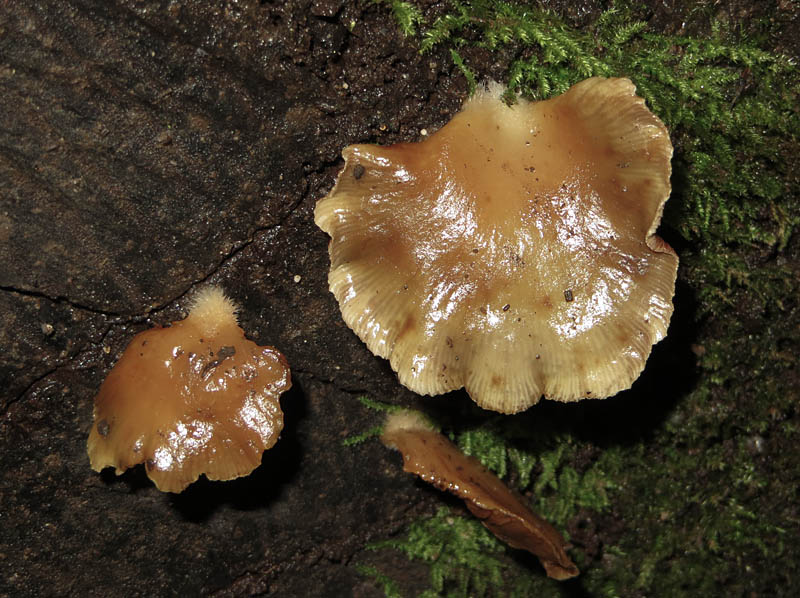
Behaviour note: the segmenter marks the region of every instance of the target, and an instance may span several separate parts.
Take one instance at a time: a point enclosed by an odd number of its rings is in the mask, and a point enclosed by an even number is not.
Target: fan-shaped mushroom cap
[[[420,394],[437,394],[464,387],[479,405],[502,412],[517,412],[537,403],[541,396],[562,401],[605,397],[629,387],[642,370],[653,345],[667,333],[678,260],[673,250],[655,234],[670,187],[672,148],[666,128],[645,106],[629,79],[591,78],[551,100],[505,106],[499,85],[477,93],[444,128],[420,143],[388,146],[354,145],[344,149],[345,165],[333,190],[316,205],[315,223],[331,236],[329,285],[340,305],[344,319],[375,354],[389,359],[402,384]]]
[[[145,463],[147,474],[161,491],[180,492],[203,473],[211,480],[228,480],[248,474],[260,464],[263,451],[274,445],[283,427],[283,415],[279,403],[279,396],[291,386],[289,367],[283,355],[271,347],[260,347],[246,338],[236,319],[236,307],[219,288],[211,287],[199,293],[187,318],[164,328],[155,328],[136,335],[105,380],[95,400],[94,421],[88,441],[88,451],[92,468],[99,471],[108,466],[115,467],[118,474],[139,463]]]

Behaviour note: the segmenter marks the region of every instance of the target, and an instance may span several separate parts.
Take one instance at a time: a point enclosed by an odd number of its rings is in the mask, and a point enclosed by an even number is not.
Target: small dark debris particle
[[[155,141],[157,145],[165,146],[171,144],[173,140],[171,133],[168,131],[163,131],[156,137]]]
[[[571,302],[574,298],[573,293],[571,289],[568,289],[564,291],[564,297],[567,302]]]
[[[505,312],[509,310],[510,306],[510,304],[506,304],[502,307],[502,311],[504,311]]]
[[[235,355],[235,346],[224,346],[219,349],[217,358],[205,365],[201,371],[201,377],[205,378],[211,371],[217,367],[226,359]]]
[[[538,359],[536,360],[540,359],[541,356],[538,354],[535,356],[535,359]]]
[[[110,425],[106,419],[101,419],[97,424],[97,430],[100,436],[105,437],[107,436],[110,430]]]
[[[221,360],[234,356],[236,352],[235,346],[222,346],[218,352],[218,358]]]
[[[477,254],[479,251],[479,249],[476,248],[471,251],[475,254]]]
[[[358,180],[363,176],[365,172],[365,168],[363,167],[364,166],[359,164],[354,167],[353,171],[353,175],[356,180]]]

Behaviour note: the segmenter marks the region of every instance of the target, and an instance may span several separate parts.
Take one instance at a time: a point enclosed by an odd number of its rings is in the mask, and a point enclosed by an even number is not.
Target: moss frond
[[[467,518],[452,514],[449,508],[441,507],[433,517],[413,523],[405,536],[383,541],[367,546],[371,550],[393,549],[403,553],[410,559],[418,559],[430,564],[431,589],[423,595],[432,596],[445,595],[449,597],[465,598],[475,595],[486,595],[490,588],[494,590],[503,587],[503,572],[509,565],[501,558],[504,552],[503,545],[475,519]]]
[[[407,36],[415,36],[417,27],[423,22],[422,13],[418,8],[409,2],[401,0],[372,0],[377,4],[388,4],[393,15],[402,33]]]

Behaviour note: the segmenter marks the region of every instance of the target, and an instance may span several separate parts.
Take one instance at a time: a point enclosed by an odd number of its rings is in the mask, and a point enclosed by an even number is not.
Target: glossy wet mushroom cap
[[[607,397],[629,387],[642,370],[653,344],[665,336],[670,318],[678,260],[671,248],[655,234],[670,187],[672,147],[664,124],[648,110],[629,79],[592,78],[551,100],[507,106],[500,98],[503,90],[498,85],[477,93],[445,127],[422,142],[389,146],[353,145],[344,149],[345,165],[333,190],[315,208],[315,222],[331,236],[329,284],[346,322],[376,355],[389,359],[402,384],[421,394],[438,394],[463,387],[483,407],[507,413],[522,411],[544,397],[564,401]]]
[[[218,287],[210,287],[199,293],[186,319],[173,323],[168,327],[148,330],[135,336],[104,382],[95,400],[94,419],[88,442],[88,451],[92,468],[99,471],[106,467],[115,467],[118,474],[139,463],[144,463],[148,475],[161,491],[180,492],[203,473],[211,480],[228,480],[248,474],[260,464],[263,451],[274,445],[284,425],[278,397],[291,387],[289,367],[283,355],[271,347],[261,347],[246,338],[237,322],[236,307]]]

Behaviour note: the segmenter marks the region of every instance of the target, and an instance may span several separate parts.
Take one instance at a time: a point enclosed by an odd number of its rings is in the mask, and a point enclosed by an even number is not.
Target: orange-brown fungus
[[[88,441],[88,451],[92,468],[99,471],[108,466],[115,467],[118,474],[139,463],[144,463],[148,475],[161,491],[181,492],[202,473],[212,480],[228,480],[248,474],[260,464],[263,451],[275,445],[283,426],[283,415],[279,403],[279,396],[291,386],[289,367],[283,355],[271,347],[260,347],[246,338],[237,323],[236,307],[219,288],[211,287],[198,294],[187,318],[164,328],[151,329],[135,336],[104,382],[95,400],[94,421]]]
[[[552,100],[505,106],[498,85],[477,93],[445,127],[421,143],[388,146],[354,145],[344,149],[345,165],[333,190],[315,208],[315,223],[331,236],[329,285],[340,305],[344,319],[375,354],[389,359],[402,384],[420,394],[440,394],[463,386],[480,406],[502,412],[518,412],[536,403],[541,396],[562,401],[608,397],[630,386],[642,370],[653,345],[667,333],[678,260],[673,250],[655,234],[670,187],[672,148],[666,128],[645,106],[629,79],[591,78]]]
[[[465,455],[443,435],[431,429],[419,415],[413,412],[401,412],[389,415],[381,438],[384,444],[401,452],[404,460],[404,471],[413,473],[442,490],[449,491],[463,499],[469,510],[497,537],[511,546],[529,551],[538,557],[549,577],[562,580],[577,576],[579,571],[566,554],[567,543],[555,528],[530,510],[515,493],[476,459]]]

